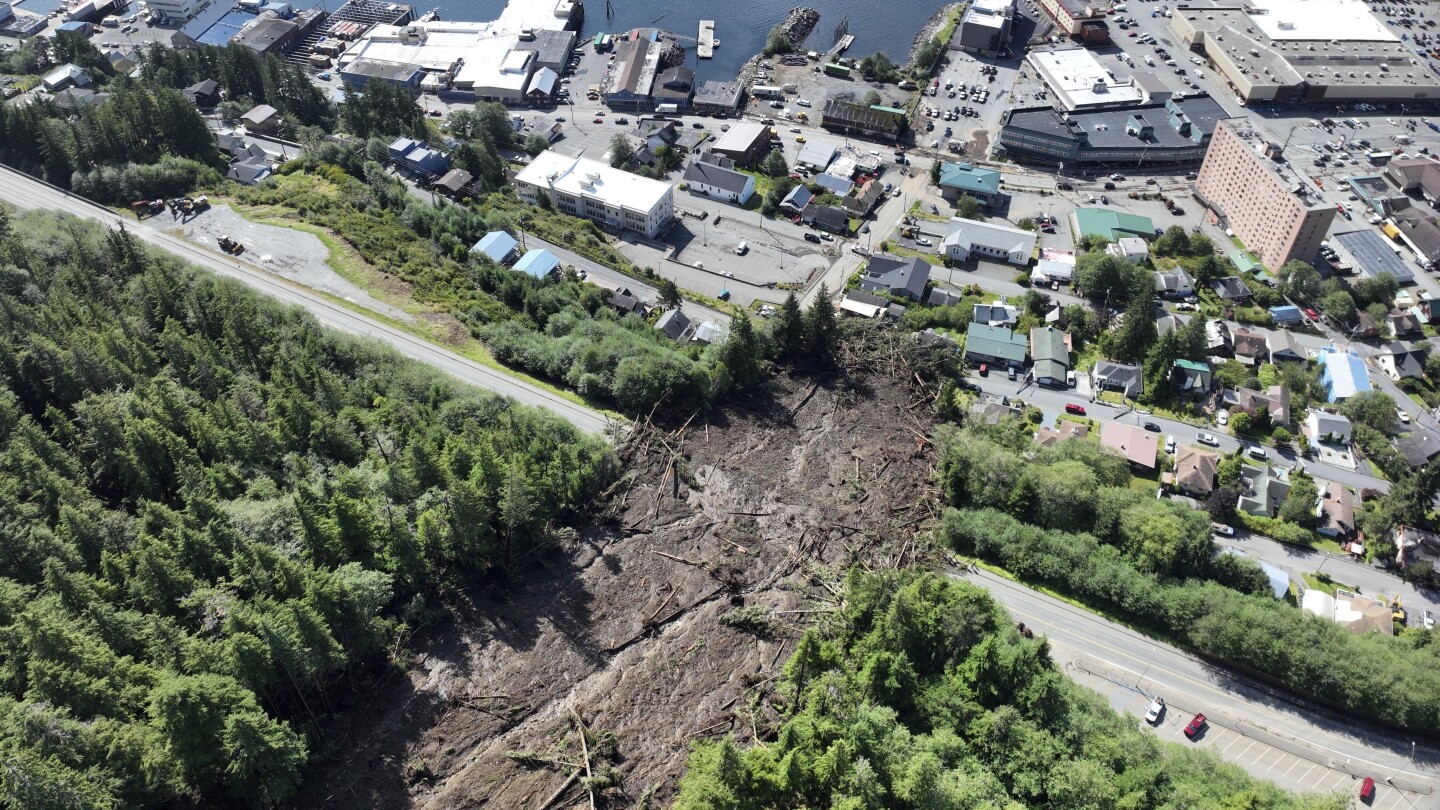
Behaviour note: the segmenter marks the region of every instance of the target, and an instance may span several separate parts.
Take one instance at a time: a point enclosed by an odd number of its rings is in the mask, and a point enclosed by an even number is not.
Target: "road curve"
[[[61,211],[108,226],[124,225],[141,240],[224,277],[235,279],[284,303],[305,308],[324,326],[346,333],[381,340],[405,356],[434,367],[466,383],[510,398],[522,404],[542,408],[562,417],[581,430],[602,436],[610,422],[604,414],[461,356],[382,322],[334,303],[319,293],[276,277],[233,258],[225,257],[156,228],[141,226],[83,198],[68,193],[8,167],[0,166],[0,199],[20,209],[45,209]]]
[[[1330,712],[1307,705],[1304,699],[1262,686],[1100,616],[991,573],[981,572],[952,574],[984,588],[1017,619],[1049,639],[1055,661],[1062,664],[1082,655],[1142,676],[1146,682],[1160,688],[1159,692],[1212,712],[1246,720],[1271,731],[1305,741],[1308,747],[1326,757],[1348,760],[1377,774],[1402,770],[1432,785],[1438,771],[1434,752],[1424,747],[1412,762],[1412,747],[1409,739],[1352,724]]]

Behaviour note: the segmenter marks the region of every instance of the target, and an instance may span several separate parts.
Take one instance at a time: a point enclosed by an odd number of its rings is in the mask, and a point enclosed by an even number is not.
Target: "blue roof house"
[[[494,231],[488,233],[483,237],[472,247],[471,251],[481,253],[496,263],[504,264],[513,258],[518,244],[516,239],[504,231]]]
[[[1358,393],[1373,390],[1363,362],[1356,353],[1330,347],[1320,350],[1317,360],[1321,367],[1321,382],[1327,392],[1328,401],[1334,403],[1343,401]]]
[[[1298,307],[1291,305],[1274,307],[1269,308],[1268,312],[1276,324],[1280,326],[1285,326],[1298,325],[1304,322],[1304,315]]]
[[[412,170],[437,177],[447,172],[451,161],[449,154],[422,146],[411,151],[404,157],[404,164]]]
[[[560,259],[544,248],[527,252],[512,268],[537,278],[546,278],[557,270],[560,264]]]
[[[408,154],[418,148],[424,145],[420,142],[410,138],[399,138],[390,144],[387,150],[389,158],[393,161],[403,161]]]

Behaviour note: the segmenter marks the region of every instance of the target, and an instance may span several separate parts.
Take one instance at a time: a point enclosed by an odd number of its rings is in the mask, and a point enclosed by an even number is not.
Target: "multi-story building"
[[[1277,160],[1281,150],[1278,145],[1264,143],[1243,119],[1226,119],[1216,130],[1196,181],[1196,195],[1221,216],[1225,223],[1266,268],[1277,269],[1292,259],[1310,260],[1318,250],[1336,213],[1334,206],[1311,194],[1308,181]]]
[[[976,0],[966,11],[949,44],[949,48],[991,56],[996,55],[1008,46],[1015,9],[1015,0]]]
[[[552,151],[545,151],[536,156],[514,179],[517,195],[527,202],[537,205],[544,194],[555,209],[574,216],[587,218],[610,228],[632,230],[652,239],[670,222],[674,213],[673,188],[670,184],[641,177],[594,160],[566,156]]]
[[[1105,44],[1109,42],[1109,31],[1105,13],[1109,4],[1102,5],[1092,0],[1040,0],[1040,5],[1055,22],[1060,31],[1072,37],[1078,37],[1087,42]]]
[[[1216,123],[1227,115],[1222,107],[1209,96],[1204,94],[1182,99],[1172,98],[1161,104],[1146,104],[1068,113],[1049,107],[1015,108],[1002,112],[1001,129],[994,151],[995,155],[1020,162],[1072,166],[1097,163],[1132,169],[1147,165],[1172,165],[1198,162],[1205,156]]]

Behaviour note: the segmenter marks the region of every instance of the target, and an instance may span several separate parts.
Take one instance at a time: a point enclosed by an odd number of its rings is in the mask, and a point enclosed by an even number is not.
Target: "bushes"
[[[177,197],[201,189],[214,188],[224,182],[223,176],[213,168],[194,160],[167,156],[153,164],[128,163],[118,166],[105,166],[86,172],[75,172],[70,179],[70,188],[74,193],[105,204],[125,204],[137,200]]]

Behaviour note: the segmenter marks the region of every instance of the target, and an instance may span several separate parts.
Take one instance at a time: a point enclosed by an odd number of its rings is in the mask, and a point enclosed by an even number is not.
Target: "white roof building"
[[[519,197],[534,204],[542,193],[546,194],[555,208],[563,212],[588,218],[617,229],[630,229],[653,238],[674,215],[673,188],[670,184],[642,177],[595,160],[567,156],[548,150],[536,156],[514,179]]]
[[[1129,79],[1118,79],[1088,50],[1080,48],[1050,51],[1033,51],[1025,58],[1046,85],[1055,93],[1057,106],[1069,111],[1088,108],[1132,105],[1141,103],[1142,91]]]
[[[521,101],[535,65],[535,51],[521,49],[518,32],[509,32],[497,22],[449,22],[433,21],[402,26],[377,25],[336,59],[341,70],[359,58],[379,62],[414,65],[429,73],[450,75],[453,90],[473,93],[481,100]]]
[[[1035,233],[1017,228],[956,217],[950,220],[949,231],[940,244],[941,250],[955,260],[962,261],[977,257],[1023,265],[1028,263],[1034,251],[1037,237]]]

